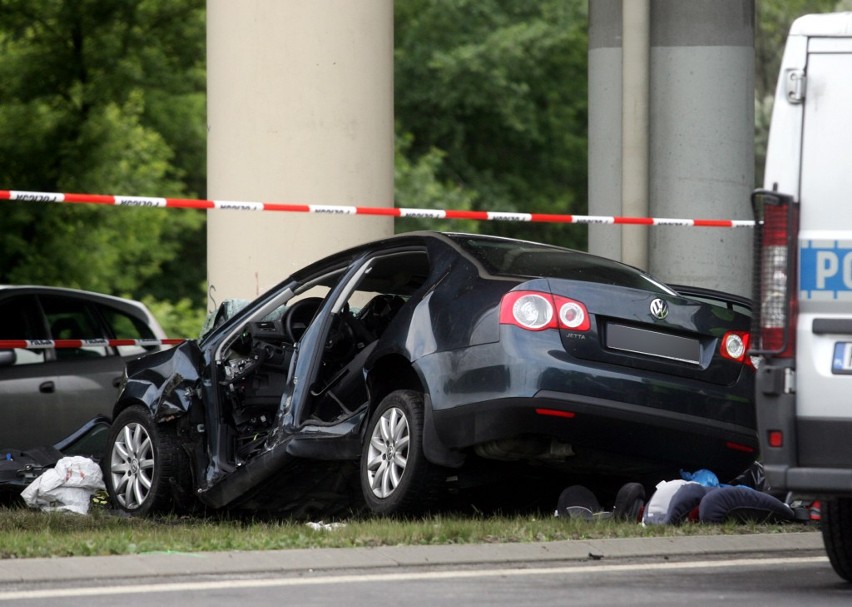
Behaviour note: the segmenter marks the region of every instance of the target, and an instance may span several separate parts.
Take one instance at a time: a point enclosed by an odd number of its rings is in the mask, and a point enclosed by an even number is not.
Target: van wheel
[[[821,524],[823,539],[829,559],[836,573],[846,580],[852,582],[852,498],[834,498],[823,501],[821,511]]]
[[[371,417],[362,449],[360,468],[361,487],[368,507],[375,513],[385,515],[408,515],[426,512],[437,502],[441,485],[444,479],[441,468],[428,461],[424,456],[422,446],[424,406],[423,394],[408,390],[400,390],[391,393],[383,399]]]
[[[131,406],[120,413],[112,424],[107,440],[107,456],[103,462],[105,483],[112,503],[125,512],[139,516],[176,509],[175,496],[188,494],[191,487],[189,462],[187,456],[180,448],[173,423],[162,425],[154,422],[146,408],[139,406]]]

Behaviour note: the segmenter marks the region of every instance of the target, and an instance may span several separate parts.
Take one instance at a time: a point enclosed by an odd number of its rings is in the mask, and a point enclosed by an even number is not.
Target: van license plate
[[[852,375],[852,342],[837,342],[835,345],[832,366],[832,374],[848,374]]]

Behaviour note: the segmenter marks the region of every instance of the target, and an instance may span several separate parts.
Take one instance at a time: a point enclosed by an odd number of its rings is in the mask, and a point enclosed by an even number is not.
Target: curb
[[[727,536],[706,536],[581,540],[515,544],[486,544],[309,549],[182,553],[168,552],[113,556],[13,559],[0,561],[0,583],[17,583],[147,577],[155,578],[201,575],[236,575],[343,569],[369,569],[414,566],[451,566],[480,564],[535,563],[647,557],[722,556],[738,554],[764,555],[782,553],[787,554],[816,551],[825,554],[821,534],[817,532],[788,533]]]

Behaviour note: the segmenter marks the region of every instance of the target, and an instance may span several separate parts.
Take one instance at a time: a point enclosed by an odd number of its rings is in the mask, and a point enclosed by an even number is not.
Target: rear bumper
[[[594,397],[540,390],[533,398],[506,398],[434,412],[436,426],[442,442],[449,448],[462,449],[495,441],[532,435],[547,436],[571,445],[575,452],[591,451],[614,454],[652,463],[661,468],[692,470],[707,467],[724,481],[733,478],[757,459],[757,436],[750,428],[689,415]]]
[[[852,469],[817,468],[801,467],[790,467],[783,465],[775,464],[771,465],[763,465],[769,487],[773,492],[784,491],[805,495],[819,496],[824,495],[852,495]]]
[[[757,459],[752,375],[743,373],[734,385],[718,385],[707,381],[635,367],[576,358],[567,352],[558,333],[544,332],[521,333],[504,327],[501,342],[428,355],[415,362],[430,399],[435,442],[454,452],[502,440],[511,451],[510,439],[534,436],[551,437],[569,445],[578,454],[581,447],[591,459],[594,451],[610,463],[618,458],[608,456],[617,453],[628,466],[634,461],[663,462],[667,470],[710,468],[722,479],[735,477]],[[580,456],[571,461],[579,464]]]

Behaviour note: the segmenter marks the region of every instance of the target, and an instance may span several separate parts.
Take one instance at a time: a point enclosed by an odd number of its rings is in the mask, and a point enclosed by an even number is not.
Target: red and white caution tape
[[[64,349],[77,349],[87,347],[104,347],[137,346],[147,347],[161,345],[177,345],[187,340],[173,337],[168,339],[89,339],[29,340],[0,340],[0,349],[12,349],[16,348],[31,349],[47,349],[51,348]]]
[[[686,219],[607,216],[479,211],[323,205],[309,204],[289,204],[253,201],[234,201],[84,194],[56,193],[0,190],[0,200],[31,202],[80,203],[143,207],[241,210],[252,211],[277,211],[321,214],[386,216],[404,218],[460,219],[485,221],[540,222],[553,223],[706,227],[734,228],[739,227],[753,227],[755,222],[751,220]]]

